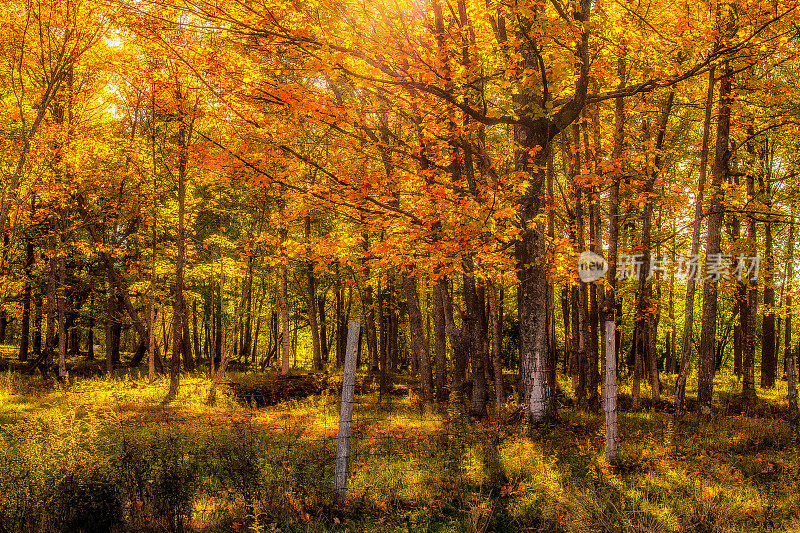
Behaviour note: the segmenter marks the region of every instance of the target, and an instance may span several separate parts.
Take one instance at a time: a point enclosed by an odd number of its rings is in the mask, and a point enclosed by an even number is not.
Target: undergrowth
[[[719,415],[701,421],[690,414],[678,424],[668,412],[621,413],[622,444],[618,463],[609,466],[603,459],[604,434],[601,415],[562,407],[560,424],[532,432],[519,422],[505,424],[470,421],[451,409],[421,412],[415,395],[379,399],[376,393],[363,394],[356,409],[346,504],[334,504],[333,482],[337,435],[337,407],[335,395],[323,395],[263,409],[240,406],[222,389],[213,405],[208,404],[210,381],[202,376],[186,376],[177,400],[165,405],[166,379],[150,384],[143,376],[127,374],[112,379],[90,378],[66,386],[4,372],[0,377],[0,532],[193,531],[435,531],[714,532],[791,530],[800,523],[800,497],[795,485],[800,472],[796,435],[788,424],[776,418]]]

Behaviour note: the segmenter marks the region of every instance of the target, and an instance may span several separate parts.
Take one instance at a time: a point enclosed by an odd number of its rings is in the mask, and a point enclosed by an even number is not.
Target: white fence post
[[[352,426],[352,418],[358,343],[360,328],[360,322],[356,320],[351,320],[348,325],[348,333],[344,365],[338,439],[335,469],[335,480],[336,500],[339,504],[346,500],[347,472]]]
[[[605,391],[604,406],[606,426],[606,460],[610,463],[616,459],[618,446],[618,425],[617,398],[618,394],[617,383],[616,350],[616,323],[610,320],[605,322],[606,334],[606,343],[605,350],[606,354],[605,377]]]

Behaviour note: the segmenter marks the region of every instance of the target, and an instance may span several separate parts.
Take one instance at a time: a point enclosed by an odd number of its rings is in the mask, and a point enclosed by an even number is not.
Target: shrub
[[[123,504],[122,495],[115,481],[108,473],[94,467],[85,471],[79,467],[65,475],[54,487],[52,498],[52,510],[56,528],[66,532],[98,533],[111,531],[115,527],[123,522]]]
[[[152,435],[143,437],[129,438],[122,441],[113,461],[118,481],[130,500],[130,522],[133,529],[145,531],[152,530],[183,531],[191,518],[194,500],[198,489],[200,469],[195,454],[187,453],[183,439],[175,435],[165,436]]]

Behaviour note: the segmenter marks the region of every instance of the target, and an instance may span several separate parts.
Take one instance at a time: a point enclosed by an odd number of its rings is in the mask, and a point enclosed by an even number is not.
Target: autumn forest
[[[798,317],[800,184],[797,131],[800,124],[800,9],[794,1],[462,0],[0,0],[0,235],[0,440],[0,531],[410,531],[757,531],[800,527],[797,446]],[[347,348],[356,353],[354,431],[347,498],[332,494],[338,418]],[[354,320],[359,328],[357,343],[347,337]],[[394,438],[412,448],[392,453]]]

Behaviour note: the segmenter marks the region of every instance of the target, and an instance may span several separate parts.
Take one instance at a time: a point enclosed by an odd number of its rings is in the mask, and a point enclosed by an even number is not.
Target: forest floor
[[[381,399],[363,379],[355,411],[347,503],[334,505],[333,482],[338,419],[336,376],[312,395],[261,407],[236,399],[231,386],[221,388],[213,404],[209,402],[210,379],[200,374],[184,376],[177,400],[164,404],[169,379],[161,377],[152,384],[139,373],[120,370],[114,377],[80,377],[66,385],[8,370],[0,376],[0,531],[343,531],[666,531],[800,531],[800,463],[797,435],[782,418],[783,389],[759,390],[761,400],[744,414],[735,399],[736,380],[719,378],[716,413],[705,420],[689,414],[678,424],[668,411],[670,397],[653,409],[620,413],[620,459],[612,468],[604,462],[603,415],[575,409],[565,397],[559,425],[530,431],[517,415],[476,423],[443,408],[421,412],[412,382],[398,376],[398,392]],[[232,374],[230,379],[241,387],[261,387],[270,377]],[[623,407],[630,399],[624,382],[621,388]]]

